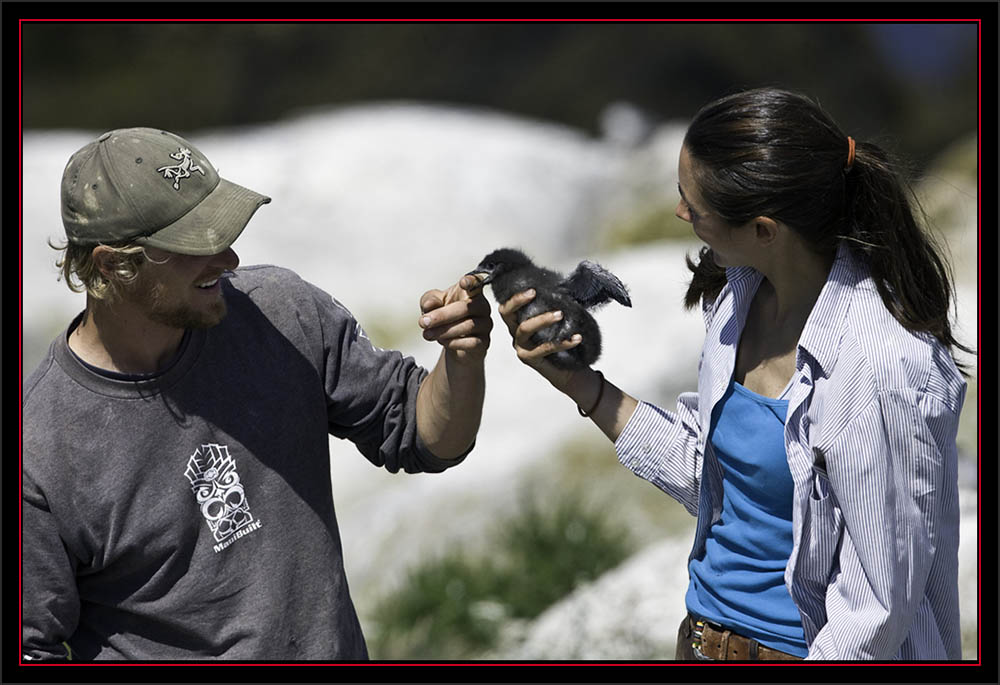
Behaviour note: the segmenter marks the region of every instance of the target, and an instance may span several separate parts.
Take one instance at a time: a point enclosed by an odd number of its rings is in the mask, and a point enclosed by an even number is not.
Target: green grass
[[[623,562],[635,549],[626,529],[601,510],[587,507],[568,490],[554,496],[525,489],[519,499],[517,513],[489,533],[491,556],[477,559],[456,550],[410,569],[403,585],[377,602],[370,619],[369,644],[373,660],[408,660],[469,659],[495,645],[505,622],[512,619],[531,620],[579,586]]]

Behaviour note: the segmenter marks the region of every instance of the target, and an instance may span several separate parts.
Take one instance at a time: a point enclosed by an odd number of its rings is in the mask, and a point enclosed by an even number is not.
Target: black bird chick
[[[631,302],[625,285],[613,274],[591,261],[581,261],[569,277],[536,265],[520,249],[502,248],[489,253],[469,275],[479,276],[484,284],[491,284],[496,302],[503,304],[516,294],[532,288],[536,291],[536,298],[516,312],[518,323],[542,313],[559,310],[564,314],[561,320],[536,332],[529,340],[536,346],[545,342],[565,340],[578,333],[582,336],[582,342],[573,348],[555,352],[547,357],[556,367],[570,370],[588,367],[596,361],[601,353],[601,334],[597,323],[588,311],[613,299],[630,308]]]

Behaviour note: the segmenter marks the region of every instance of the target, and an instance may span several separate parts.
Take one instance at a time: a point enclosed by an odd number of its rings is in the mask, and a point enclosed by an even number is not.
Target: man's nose
[[[234,250],[231,247],[216,255],[213,261],[225,270],[234,271],[238,266],[240,261],[238,256]]]

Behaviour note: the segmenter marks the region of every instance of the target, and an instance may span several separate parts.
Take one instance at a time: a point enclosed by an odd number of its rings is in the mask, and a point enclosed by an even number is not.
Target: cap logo
[[[188,148],[179,148],[177,152],[169,155],[172,159],[180,161],[175,165],[167,165],[157,168],[157,172],[163,173],[164,178],[168,180],[173,179],[173,188],[179,191],[179,187],[180,180],[191,176],[191,172],[196,171],[200,173],[204,176],[205,174],[201,167],[192,163],[191,152]]]

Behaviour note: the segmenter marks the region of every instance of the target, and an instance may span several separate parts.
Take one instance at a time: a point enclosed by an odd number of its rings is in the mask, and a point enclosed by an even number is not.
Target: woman
[[[956,430],[967,386],[951,353],[958,345],[948,321],[953,288],[946,263],[917,223],[905,188],[878,145],[854,142],[808,97],[776,89],[758,89],[727,96],[701,109],[687,131],[678,164],[680,200],[676,212],[705,243],[685,300],[688,307],[701,302],[707,329],[696,393],[682,393],[673,412],[629,397],[594,370],[560,371],[544,359],[550,353],[579,344],[579,338],[530,347],[530,334],[556,320],[551,312],[516,324],[514,313],[534,296],[529,290],[501,306],[519,357],[569,397],[613,440],[621,463],[680,501],[698,520],[689,564],[688,615],[681,625],[676,658],[686,660],[754,660],[961,659],[957,577],[958,511]]]

